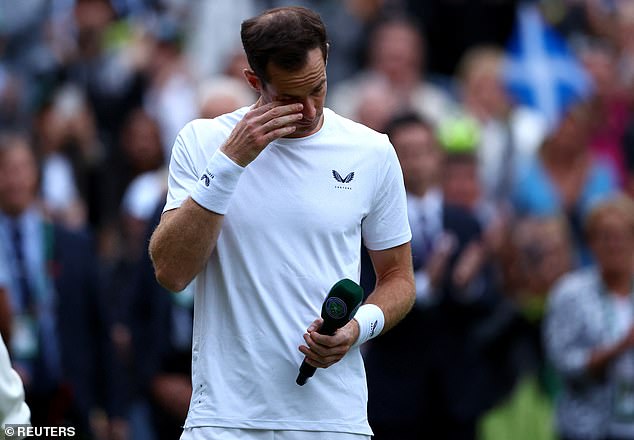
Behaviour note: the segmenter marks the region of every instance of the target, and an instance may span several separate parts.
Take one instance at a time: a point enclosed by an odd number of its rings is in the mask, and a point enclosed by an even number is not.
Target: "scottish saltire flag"
[[[589,76],[561,36],[545,22],[535,2],[525,3],[519,6],[516,27],[509,42],[507,53],[508,59],[504,69],[505,84],[513,97],[520,103],[536,109],[546,117],[551,127],[555,126],[567,108],[573,103],[588,97],[592,90],[592,83]]]

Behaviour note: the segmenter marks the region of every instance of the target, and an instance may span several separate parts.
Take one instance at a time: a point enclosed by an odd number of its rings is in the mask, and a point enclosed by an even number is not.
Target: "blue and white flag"
[[[545,22],[536,3],[524,3],[518,9],[517,24],[508,46],[504,75],[506,86],[513,97],[520,103],[536,109],[546,117],[551,129],[556,126],[561,118],[571,105],[589,97],[593,88],[591,78],[560,35]]]

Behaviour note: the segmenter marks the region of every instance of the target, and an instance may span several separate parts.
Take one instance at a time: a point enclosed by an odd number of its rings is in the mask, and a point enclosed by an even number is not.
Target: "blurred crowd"
[[[634,438],[634,359],[634,306],[631,282],[634,275],[634,89],[634,2],[623,0],[488,1],[484,0],[297,0],[322,14],[330,36],[327,107],[390,136],[401,163],[407,192],[417,295],[415,308],[400,326],[364,346],[369,386],[369,417],[377,439],[581,439]],[[190,399],[192,294],[167,292],[156,283],[147,251],[148,237],[158,221],[164,201],[171,146],[180,128],[194,118],[211,118],[249,104],[256,98],[241,74],[247,63],[239,42],[240,22],[264,9],[292,3],[280,0],[0,0],[0,331],[24,384],[34,426],[73,425],[82,439],[178,439]],[[372,290],[373,274],[365,259],[360,274],[366,291]],[[551,48],[566,50],[548,58]]]

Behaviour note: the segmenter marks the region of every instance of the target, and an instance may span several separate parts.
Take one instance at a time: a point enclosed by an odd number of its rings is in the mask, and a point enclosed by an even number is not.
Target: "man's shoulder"
[[[387,136],[369,127],[344,116],[342,116],[330,108],[324,107],[324,112],[327,118],[330,118],[333,127],[334,127],[362,135],[383,139]]]
[[[388,145],[389,141],[386,135],[375,130],[367,126],[346,117],[340,115],[331,109],[329,108],[324,108],[325,117],[330,119],[330,127],[332,127],[335,132],[358,136],[369,141],[382,145]]]
[[[244,116],[249,109],[249,107],[242,107],[232,112],[220,115],[214,118],[203,118],[195,119],[186,124],[180,134],[195,134],[199,135],[225,129],[231,130]]]
[[[197,145],[208,147],[224,140],[231,132],[235,126],[249,109],[249,107],[243,107],[232,112],[221,115],[214,118],[203,118],[195,119],[187,123],[179,132],[177,142],[182,144],[188,150]]]

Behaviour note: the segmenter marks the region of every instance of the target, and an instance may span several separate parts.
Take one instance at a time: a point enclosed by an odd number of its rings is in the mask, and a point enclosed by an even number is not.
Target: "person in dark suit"
[[[408,195],[408,215],[413,236],[412,249],[416,281],[417,305],[394,331],[366,347],[365,359],[369,388],[369,416],[376,440],[429,438],[438,439],[475,439],[476,423],[481,413],[493,403],[497,393],[492,370],[484,353],[484,340],[479,340],[480,326],[496,305],[497,294],[482,241],[480,224],[473,213],[463,207],[445,203],[441,188],[441,169],[447,161],[431,126],[416,115],[409,114],[398,117],[389,123],[387,132],[398,154]]]
[[[177,295],[168,291],[157,282],[146,245],[145,250],[139,258],[131,264],[124,277],[125,282],[116,281],[117,275],[108,277],[120,286],[120,300],[117,305],[117,325],[125,327],[130,336],[130,347],[126,350],[117,350],[117,355],[125,369],[123,373],[126,383],[124,404],[131,415],[130,438],[164,440],[180,438],[192,394],[191,378],[191,347],[193,323],[193,292],[185,291]],[[159,222],[163,206],[162,201],[148,221],[146,235],[140,240],[146,244]]]
[[[69,230],[48,220],[45,210],[38,200],[38,168],[34,154],[27,140],[16,134],[1,133],[0,138],[0,249],[9,265],[8,294],[11,324],[8,345],[13,364],[24,382],[27,402],[32,410],[32,422],[34,426],[68,425],[76,428],[78,438],[90,438],[90,412],[99,406],[98,402],[105,393],[96,385],[105,383],[107,364],[110,354],[107,350],[105,318],[97,284],[97,259],[89,234]]]

